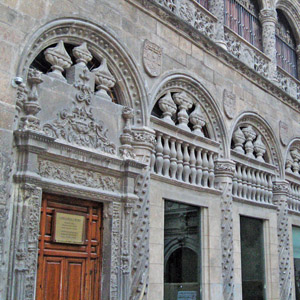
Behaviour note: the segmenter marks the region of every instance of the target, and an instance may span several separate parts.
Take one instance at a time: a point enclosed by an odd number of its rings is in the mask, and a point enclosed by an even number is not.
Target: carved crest
[[[162,58],[162,48],[148,40],[145,40],[143,52],[143,60],[144,66],[146,71],[150,76],[155,77],[159,76],[161,74]]]
[[[234,116],[236,112],[236,95],[233,93],[225,89],[223,95],[223,103],[224,111],[226,115],[229,119],[232,119]]]
[[[280,139],[283,145],[286,146],[288,144],[289,136],[289,129],[288,124],[284,123],[286,122],[280,121],[279,124],[279,131]]]

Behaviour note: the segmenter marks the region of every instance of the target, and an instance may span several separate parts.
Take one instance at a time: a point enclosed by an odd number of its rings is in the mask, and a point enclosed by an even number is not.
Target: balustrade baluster
[[[209,158],[208,165],[209,171],[209,175],[208,179],[209,187],[212,188],[214,187],[214,154],[213,152],[209,152]]]
[[[271,203],[272,203],[272,197],[273,195],[272,190],[273,188],[272,177],[270,174],[268,177],[268,202]]]
[[[177,179],[180,181],[182,181],[183,165],[183,160],[182,145],[182,141],[177,141]]]
[[[247,183],[247,173],[246,171],[247,167],[243,166],[242,169],[242,185],[243,183],[242,196],[243,198],[247,198],[247,192],[248,188]]]
[[[262,178],[262,200],[263,202],[267,202],[267,186],[266,173],[262,172],[261,174]]]
[[[242,168],[240,164],[238,164],[237,167],[237,173],[238,189],[238,197],[242,197],[243,184],[242,183]]]
[[[247,199],[252,200],[252,180],[251,171],[253,171],[249,168],[247,168]]]
[[[257,193],[256,192],[257,197],[256,200],[260,202],[261,200],[261,195],[262,191],[261,186],[261,180],[260,173],[258,170],[256,173],[256,177]]]
[[[203,164],[202,157],[202,150],[201,148],[197,148],[197,152],[196,167],[196,184],[200,186],[201,185],[203,172],[202,171],[202,162]]]
[[[203,150],[203,179],[202,177],[203,181],[203,186],[206,187],[208,186],[208,178],[209,174],[208,169],[209,171],[208,167],[208,163],[207,152],[208,152],[207,150]]]
[[[189,182],[189,177],[191,172],[190,165],[190,157],[188,148],[189,144],[188,143],[184,143],[183,146],[184,150],[183,157],[183,181],[185,182]]]
[[[256,201],[254,200],[256,200],[257,187],[256,176],[254,168],[252,171],[252,200]]]
[[[191,170],[190,177],[190,182],[191,184],[195,184],[196,182],[196,173],[197,175],[196,166],[196,162],[195,151],[195,147],[196,146],[192,145],[190,147],[190,172]]]
[[[170,141],[171,145],[170,154],[170,176],[172,179],[176,179],[177,163],[177,157],[176,159],[177,154],[175,146],[176,139],[175,138],[171,138]]]
[[[155,165],[156,157],[155,152],[153,149],[151,152],[150,170],[153,174]]]
[[[167,136],[164,136],[164,140],[163,155],[163,175],[169,177],[170,159],[170,155],[169,138],[171,137]]]
[[[237,167],[235,167],[234,178],[233,176],[232,190],[232,194],[233,196],[237,196],[238,187],[237,172]]]
[[[156,154],[156,165],[155,163],[156,169],[156,173],[160,175],[162,175],[163,161],[163,152],[162,137],[162,133],[157,133],[157,137]]]

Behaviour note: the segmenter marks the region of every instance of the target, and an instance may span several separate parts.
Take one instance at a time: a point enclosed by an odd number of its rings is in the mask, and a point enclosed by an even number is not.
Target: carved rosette
[[[288,212],[288,205],[287,198],[289,191],[289,183],[285,181],[275,181],[273,184],[273,202],[277,207],[277,230],[278,234],[279,254],[279,268],[280,272],[279,276],[280,292],[280,300],[290,300],[292,296],[292,281],[291,274],[290,251],[290,239],[289,235]]]
[[[216,161],[215,168],[215,184],[216,188],[222,191],[221,202],[221,209],[222,213],[221,226],[222,260],[222,267],[223,289],[223,295],[225,300],[234,300],[234,271],[233,248],[233,229],[232,206],[232,179],[234,174],[235,168],[235,162],[228,160],[222,160],[220,159]]]

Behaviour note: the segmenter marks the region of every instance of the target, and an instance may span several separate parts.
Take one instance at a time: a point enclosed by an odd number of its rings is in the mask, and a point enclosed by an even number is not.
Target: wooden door
[[[41,214],[39,242],[38,272],[37,285],[37,300],[100,300],[101,240],[101,205],[98,203],[66,197],[44,194],[42,203]],[[84,234],[80,245],[77,240],[73,245],[71,240],[65,242],[56,242],[55,237],[56,232],[55,227],[57,223],[56,219],[57,213],[62,213],[66,216],[82,216],[81,219],[85,221],[82,226]]]

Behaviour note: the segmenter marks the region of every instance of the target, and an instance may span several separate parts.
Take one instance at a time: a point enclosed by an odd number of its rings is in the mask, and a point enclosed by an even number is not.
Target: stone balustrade
[[[288,206],[289,210],[296,212],[300,212],[300,184],[298,183],[292,182],[290,181],[288,197]]]
[[[258,202],[267,203],[272,204],[272,186],[273,188],[272,180],[273,174],[257,168],[246,165],[241,163],[236,163],[235,173],[233,179],[232,193],[234,197],[242,198],[248,200]]]
[[[195,143],[189,142],[185,140],[160,131],[156,130],[156,138],[157,142],[155,151],[153,151],[151,159],[151,171],[158,175],[182,182],[207,188],[214,188],[214,182],[215,176],[214,171],[215,161],[217,157],[217,152],[208,149]]]

